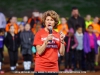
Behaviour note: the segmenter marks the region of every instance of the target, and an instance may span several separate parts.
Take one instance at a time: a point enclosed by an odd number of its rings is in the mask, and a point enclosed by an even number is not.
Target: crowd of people
[[[91,15],[86,15],[86,17],[85,18],[81,17],[81,16],[77,7],[73,7],[71,13],[71,17],[67,19],[66,17],[60,17],[59,22],[54,28],[54,30],[60,34],[64,34],[65,53],[65,54],[66,55],[62,56],[58,53],[59,60],[58,58],[59,70],[62,59],[63,61],[64,59],[65,69],[66,72],[71,71],[80,71],[84,70],[89,71],[95,71],[95,66],[98,66],[99,47],[100,45],[100,20],[97,16],[93,18],[91,18]],[[22,21],[20,22],[17,21],[17,17],[15,16],[9,17],[7,21],[3,13],[0,12],[0,73],[4,73],[4,71],[2,69],[2,65],[4,57],[3,53],[4,49],[4,45],[7,47],[10,61],[10,67],[11,71],[16,71],[16,65],[18,62],[18,50],[20,47],[20,53],[22,54],[23,58],[23,62],[24,70],[26,71],[30,71],[32,62],[36,63],[35,62],[35,58],[34,56],[33,58],[33,53],[35,57],[36,52],[31,49],[37,49],[32,47],[36,47],[32,45],[34,41],[37,42],[34,39],[35,35],[37,32],[45,27],[43,23],[43,18],[42,20],[43,14],[36,10],[32,12],[32,15],[29,19],[28,16],[24,16]]]

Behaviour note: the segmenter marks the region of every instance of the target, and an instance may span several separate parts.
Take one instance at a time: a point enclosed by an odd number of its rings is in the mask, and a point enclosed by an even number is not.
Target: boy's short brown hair
[[[56,12],[52,10],[47,10],[49,11],[44,12],[42,19],[44,25],[45,27],[45,21],[47,16],[49,16],[53,18],[55,22],[55,26],[53,27],[57,27],[56,26],[59,22],[59,16]]]

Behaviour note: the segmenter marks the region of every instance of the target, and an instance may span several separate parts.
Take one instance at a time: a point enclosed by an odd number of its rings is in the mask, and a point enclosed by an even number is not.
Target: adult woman
[[[53,27],[56,26],[58,24],[59,18],[58,14],[54,11],[52,10],[50,10],[46,12],[43,14],[43,22],[45,26],[46,27],[42,29],[36,33],[34,41],[34,45],[35,45],[37,50],[35,64],[35,71],[37,72],[41,71],[43,72],[47,72],[44,74],[42,75],[49,75],[47,74],[52,75],[58,75],[57,73],[51,74],[47,73],[48,72],[58,72],[58,50],[60,54],[63,55],[64,55],[65,48],[64,45],[64,35],[62,34],[60,34],[53,30],[55,29],[52,29],[52,34],[49,34],[49,27],[55,28]],[[37,74],[39,73],[35,74],[36,75],[41,75],[41,73]]]

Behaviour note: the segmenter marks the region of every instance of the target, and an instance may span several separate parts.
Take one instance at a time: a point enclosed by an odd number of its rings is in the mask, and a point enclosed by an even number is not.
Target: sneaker
[[[4,74],[5,72],[4,71],[0,71],[0,74]]]
[[[69,68],[69,72],[72,72],[74,70],[70,69]]]
[[[69,72],[69,70],[67,69],[65,69],[65,72]]]

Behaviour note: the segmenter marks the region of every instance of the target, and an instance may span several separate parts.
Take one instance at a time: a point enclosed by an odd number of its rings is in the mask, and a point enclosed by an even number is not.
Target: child
[[[2,67],[3,57],[3,53],[4,41],[4,37],[3,32],[0,28],[0,73],[3,74],[4,72],[3,70],[2,72],[1,65]]]
[[[100,34],[97,39],[97,43],[99,47],[100,45]]]
[[[24,27],[21,23],[19,26],[19,33],[24,31]]]
[[[74,31],[71,27],[70,29],[67,37],[66,35],[64,40],[66,44],[65,51],[66,49],[65,54],[65,69],[66,67],[65,71],[69,71],[67,70],[72,71],[72,57],[74,54],[74,49],[77,47],[78,43],[75,36],[74,35]]]
[[[87,71],[93,71],[94,72],[95,71],[94,67],[95,59],[95,54],[99,53],[98,52],[97,40],[96,36],[93,32],[93,26],[91,25],[89,25],[87,30],[88,31],[84,33],[83,41],[84,41],[83,45],[84,47],[84,51],[86,54],[86,61]]]
[[[24,15],[23,20],[20,24],[24,26],[27,24],[28,18],[29,17],[25,16]]]
[[[78,46],[76,47],[75,56],[75,65],[76,63],[75,67],[76,65],[76,70],[82,70],[82,65],[81,67],[82,63],[81,64],[82,59],[83,47],[83,37],[82,28],[79,24],[77,27],[77,29],[75,35],[78,42]],[[77,67],[77,65],[78,65],[78,66]]]
[[[60,24],[57,26],[58,32],[62,32],[65,36],[68,32],[68,27],[66,18],[62,17],[61,20],[61,24]]]
[[[21,44],[21,50],[22,48],[21,52],[23,56],[24,60],[23,65],[24,65],[24,69],[25,71],[29,71],[31,67],[32,53],[32,45],[34,37],[32,32],[30,30],[30,25],[28,24],[25,25],[25,30],[20,34]]]
[[[98,48],[98,53],[99,53],[100,47],[100,33],[97,39],[97,43],[99,47]],[[98,62],[95,62],[95,65],[98,66]],[[99,55],[99,54],[98,54],[98,55]]]
[[[14,32],[15,30],[14,25],[11,25],[9,29],[9,31],[6,36],[5,39],[5,44],[8,49],[9,56],[10,60],[10,64],[11,68],[10,66],[12,72],[16,70],[16,65],[18,58],[18,49],[20,45],[20,39],[17,33],[16,35]]]

